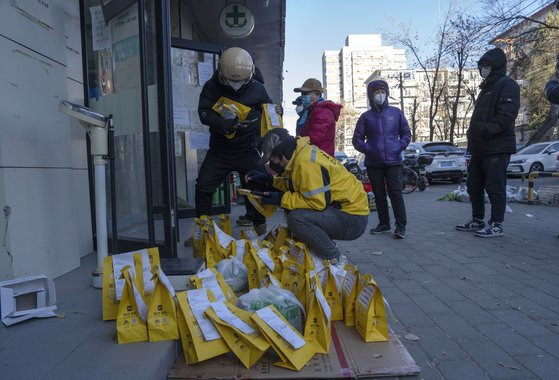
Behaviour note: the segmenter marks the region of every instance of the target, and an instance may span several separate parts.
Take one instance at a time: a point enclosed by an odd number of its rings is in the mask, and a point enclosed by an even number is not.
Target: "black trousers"
[[[402,165],[396,165],[394,166],[372,167],[367,167],[367,171],[369,179],[373,187],[373,191],[377,208],[379,221],[380,224],[389,225],[390,221],[387,198],[386,197],[387,193],[390,198],[393,210],[396,225],[403,228],[407,225],[405,205],[402,192],[403,187],[402,180]]]
[[[484,192],[487,191],[491,205],[491,221],[499,223],[503,223],[506,206],[507,167],[510,159],[510,154],[495,154],[491,155],[474,155],[472,156],[467,169],[468,174],[467,183],[467,190],[470,197],[473,218],[483,220],[485,216],[485,203]]]
[[[196,190],[195,197],[197,218],[203,215],[211,215],[212,201],[212,197],[217,188],[231,172],[235,171],[239,172],[240,176],[244,179],[245,174],[252,170],[257,170],[266,171],[265,167],[258,165],[259,156],[256,151],[238,155],[234,155],[220,152],[210,149],[207,154],[201,166],[196,183]],[[264,224],[266,220],[264,216],[254,209],[251,203],[246,201],[247,214],[248,218],[256,225]]]

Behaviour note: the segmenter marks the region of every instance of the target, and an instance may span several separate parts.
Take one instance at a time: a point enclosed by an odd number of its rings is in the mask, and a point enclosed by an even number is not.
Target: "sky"
[[[297,97],[293,89],[300,86],[306,78],[316,78],[322,81],[322,55],[325,50],[340,50],[348,34],[383,34],[383,44],[390,45],[384,36],[388,32],[398,32],[398,25],[407,24],[411,25],[411,30],[417,32],[421,40],[427,43],[432,39],[439,20],[448,8],[450,0],[287,0],[286,11],[286,38],[283,88],[284,124],[293,134],[297,117],[291,102]],[[408,67],[413,63],[408,54]],[[461,6],[469,1],[459,0]]]

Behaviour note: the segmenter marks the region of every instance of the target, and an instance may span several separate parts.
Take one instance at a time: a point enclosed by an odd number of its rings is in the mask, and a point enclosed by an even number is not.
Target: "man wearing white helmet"
[[[259,169],[265,170],[263,166],[258,164],[259,156],[257,149],[260,138],[260,127],[262,103],[273,103],[263,85],[252,77],[255,69],[252,58],[248,52],[240,48],[233,47],[224,51],[220,58],[219,69],[210,80],[206,82],[200,95],[198,112],[201,122],[210,127],[210,148],[201,166],[196,184],[196,213],[198,217],[211,214],[212,196],[216,189],[232,171],[238,171],[242,179],[250,171]],[[240,123],[235,113],[221,115],[211,109],[221,97],[225,97],[251,108],[250,114],[246,117],[247,122]],[[265,217],[256,211],[251,204],[247,202],[247,215],[251,220],[257,232],[262,235],[266,230]]]

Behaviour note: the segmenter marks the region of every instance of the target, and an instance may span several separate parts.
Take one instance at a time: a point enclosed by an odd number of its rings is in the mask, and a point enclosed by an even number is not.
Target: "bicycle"
[[[418,156],[405,156],[403,166],[402,173],[403,193],[406,194],[413,192],[418,188],[420,192],[425,190],[428,182],[425,168],[432,163],[433,159],[430,155],[420,155]]]

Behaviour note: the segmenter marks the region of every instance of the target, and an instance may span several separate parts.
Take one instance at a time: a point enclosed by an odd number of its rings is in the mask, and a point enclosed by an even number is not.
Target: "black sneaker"
[[[397,239],[404,239],[405,235],[405,227],[401,227],[397,226],[396,227],[394,231],[394,238]]]
[[[391,231],[391,227],[390,224],[380,224],[375,228],[370,230],[370,233],[373,234],[381,234],[388,233]]]
[[[482,220],[477,219],[473,219],[461,225],[457,225],[456,224],[455,229],[459,231],[478,231],[484,228],[486,223]]]
[[[482,229],[481,229],[475,233],[475,236],[479,237],[488,238],[494,237],[501,236],[504,234],[503,228],[501,223],[500,223],[489,221],[486,227]]]

